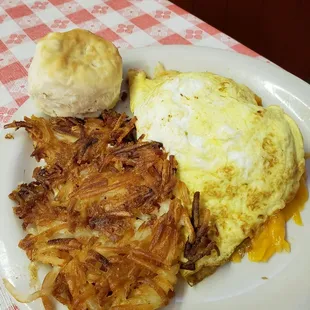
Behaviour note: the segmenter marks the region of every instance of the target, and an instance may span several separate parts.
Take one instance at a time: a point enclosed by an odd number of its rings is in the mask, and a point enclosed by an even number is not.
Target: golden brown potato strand
[[[46,165],[35,169],[33,173],[34,181],[28,184],[21,184],[9,197],[17,203],[13,211],[22,221],[24,229],[32,231],[19,244],[31,261],[48,264],[58,269],[55,278],[49,277],[38,296],[42,297],[46,309],[52,309],[51,295],[70,309],[84,310],[82,309],[155,309],[167,304],[172,296],[179,269],[179,260],[187,238],[193,240],[193,232],[187,210],[173,194],[177,183],[176,173],[177,163],[172,155],[168,157],[160,143],[137,141],[135,137],[135,119],[130,120],[124,115],[106,111],[97,119],[54,118],[46,119],[33,116],[22,121],[9,124],[6,128],[25,128],[33,142],[34,150],[32,154],[38,161],[44,158]],[[161,203],[169,200],[166,212],[159,213]],[[183,197],[187,193],[182,184]]]

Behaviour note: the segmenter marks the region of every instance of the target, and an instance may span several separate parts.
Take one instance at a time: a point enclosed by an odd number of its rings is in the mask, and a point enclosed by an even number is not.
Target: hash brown
[[[9,124],[6,128],[25,128],[33,141],[34,149],[32,155],[39,161],[44,160],[47,165],[35,168],[33,173],[34,181],[28,184],[21,184],[9,196],[16,204],[14,212],[22,221],[23,228],[29,233],[18,245],[24,250],[31,261],[51,265],[52,269],[46,276],[40,290],[24,298],[15,293],[13,287],[6,281],[6,285],[16,299],[22,302],[30,302],[41,297],[46,309],[52,309],[52,296],[70,309],[155,309],[167,304],[173,294],[185,242],[194,241],[194,231],[189,218],[188,211],[174,195],[175,190],[182,187],[176,177],[177,164],[173,156],[168,157],[159,142],[144,142],[135,139],[135,119],[130,120],[124,115],[110,111],[103,113],[100,118],[81,120],[73,118],[54,118],[46,119],[33,116],[22,121]]]

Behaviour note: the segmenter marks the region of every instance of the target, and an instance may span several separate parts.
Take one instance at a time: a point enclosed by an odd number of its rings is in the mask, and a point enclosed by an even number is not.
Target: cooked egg
[[[229,260],[236,247],[249,237],[253,236],[255,232],[269,217],[285,207],[287,203],[293,199],[299,187],[299,181],[305,170],[303,139],[295,122],[278,106],[261,107],[260,100],[250,89],[231,80],[208,72],[198,73],[182,73],[175,71],[166,71],[159,65],[153,79],[147,78],[146,73],[138,70],[129,70],[130,96],[131,110],[138,119],[137,124],[138,135],[144,134],[146,139],[162,142],[167,151],[176,156],[179,163],[179,178],[186,183],[191,193],[200,191],[203,206],[210,210],[212,222],[216,224],[219,234],[216,241],[221,255],[214,253],[197,261],[195,271],[185,271],[186,275],[196,272],[206,266],[218,266]],[[285,219],[281,221],[283,227]]]

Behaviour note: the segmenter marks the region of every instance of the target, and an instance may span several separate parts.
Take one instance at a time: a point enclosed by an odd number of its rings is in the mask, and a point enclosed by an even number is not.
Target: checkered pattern
[[[41,1],[31,0],[0,0],[0,80],[1,84],[0,121],[0,126],[9,121],[14,112],[28,99],[27,90],[27,73],[35,48],[35,43],[41,38],[51,31],[66,31],[77,27],[89,30],[113,42],[118,48],[132,48],[150,45],[171,44],[180,44],[205,46],[231,50],[255,57],[260,57],[255,52],[240,44],[231,38],[170,2],[165,0],[45,0]]]

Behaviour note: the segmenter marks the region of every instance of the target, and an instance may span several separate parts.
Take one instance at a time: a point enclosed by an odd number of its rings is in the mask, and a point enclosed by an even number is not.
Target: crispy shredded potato
[[[135,140],[135,118],[130,120],[123,115],[110,111],[103,113],[101,117],[82,120],[71,118],[52,118],[48,119],[33,117],[6,125],[6,128],[25,128],[33,141],[34,149],[32,154],[37,161],[44,160],[47,165],[35,168],[33,175],[34,181],[28,184],[22,184],[8,196],[17,203],[13,211],[22,221],[23,228],[29,233],[19,244],[32,262],[47,264],[53,267],[47,275],[40,290],[26,297],[21,297],[10,283],[5,281],[6,286],[17,300],[24,302],[30,302],[41,297],[45,309],[53,309],[52,296],[70,309],[112,309],[141,310],[156,309],[167,304],[173,295],[180,263],[186,241],[188,246],[185,255],[191,265],[203,254],[198,249],[197,240],[204,240],[204,246],[208,243],[203,237],[203,229],[198,230],[201,234],[196,238],[187,210],[175,196],[175,192],[178,187],[184,203],[190,202],[185,184],[178,184],[176,176],[177,164],[173,156],[167,156],[160,143]],[[203,253],[210,251],[211,245]]]
[[[217,227],[209,222],[211,217],[210,212],[207,208],[200,209],[200,192],[195,192],[192,204],[192,216],[191,218],[194,231],[192,235],[192,239],[188,238],[187,243],[186,241],[184,252],[184,256],[180,267],[182,276],[185,278],[189,285],[193,286],[202,280],[207,276],[215,272],[216,268],[205,268],[192,275],[187,272],[188,270],[192,271],[196,271],[196,262],[203,257],[210,255],[214,252],[218,255],[220,255],[220,253],[215,240],[218,235]],[[188,261],[184,262],[184,257]],[[184,194],[184,187],[182,191]]]

